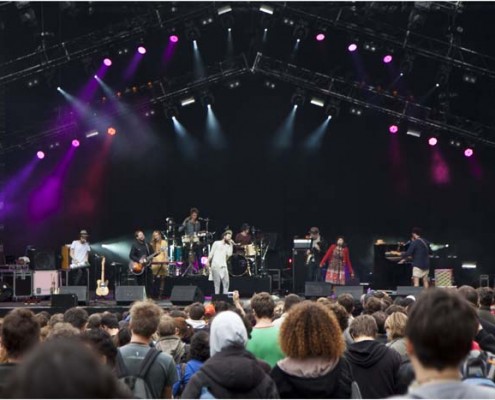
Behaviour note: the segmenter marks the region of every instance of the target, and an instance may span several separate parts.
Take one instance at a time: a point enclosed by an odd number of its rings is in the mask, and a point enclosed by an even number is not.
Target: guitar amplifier
[[[57,291],[59,287],[59,278],[58,271],[54,270],[44,271],[37,270],[33,272],[33,296],[49,296]]]

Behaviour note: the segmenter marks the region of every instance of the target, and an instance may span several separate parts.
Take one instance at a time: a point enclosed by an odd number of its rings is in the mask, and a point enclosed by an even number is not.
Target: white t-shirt
[[[225,267],[227,266],[227,259],[231,256],[233,252],[233,246],[227,243],[223,240],[219,240],[214,242],[210,253],[211,265],[212,268]]]
[[[86,257],[89,252],[91,251],[90,246],[88,242],[83,243],[82,244],[80,240],[76,240],[72,242],[71,247],[70,247],[74,254],[73,263],[81,263],[85,261],[86,261]]]

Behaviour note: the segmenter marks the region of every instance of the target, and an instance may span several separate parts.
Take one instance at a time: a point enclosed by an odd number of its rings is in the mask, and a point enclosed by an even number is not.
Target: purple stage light
[[[391,134],[395,134],[397,133],[399,128],[398,127],[397,125],[390,125],[389,127],[389,131]]]
[[[473,149],[469,148],[468,148],[466,149],[465,149],[464,153],[465,157],[469,157],[473,156],[474,152]]]
[[[431,146],[435,146],[438,142],[437,138],[435,137],[431,137],[430,139],[429,137],[428,144]]]
[[[75,139],[72,141],[72,146],[75,147],[79,147],[80,143],[79,140]]]
[[[45,153],[42,151],[38,151],[37,154],[37,158],[39,159],[43,159],[45,157]]]
[[[357,50],[357,44],[353,43],[351,43],[348,47],[348,51],[351,52],[353,52]]]
[[[383,58],[383,62],[387,64],[391,62],[393,58],[392,55],[387,55]]]
[[[103,61],[104,65],[108,67],[112,65],[112,62],[110,58],[105,58]]]
[[[325,35],[322,33],[320,33],[316,35],[316,40],[319,41],[323,41],[325,39]]]
[[[176,35],[171,35],[169,38],[170,42],[175,43],[177,43],[179,41],[179,37]]]
[[[146,54],[146,48],[142,46],[139,46],[138,49],[138,53],[142,54],[142,55]]]

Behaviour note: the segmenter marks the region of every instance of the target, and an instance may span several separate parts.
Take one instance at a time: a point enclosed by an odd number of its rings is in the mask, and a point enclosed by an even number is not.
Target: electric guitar
[[[101,279],[97,280],[96,291],[96,295],[101,297],[102,296],[106,296],[109,294],[108,281],[109,280],[105,280],[105,274],[104,276],[105,270],[105,257],[102,257],[101,274]]]
[[[146,267],[148,267],[151,263],[151,262],[154,257],[162,252],[162,250],[160,250],[146,257],[143,257],[137,262],[131,260],[129,264],[129,269],[130,273],[137,276],[141,275],[144,271]]]

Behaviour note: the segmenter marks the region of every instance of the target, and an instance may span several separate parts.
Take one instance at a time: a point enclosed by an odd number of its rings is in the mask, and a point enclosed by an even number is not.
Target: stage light
[[[362,110],[356,107],[351,107],[350,112],[352,114],[357,116],[361,116],[362,114]]]
[[[437,88],[441,86],[439,85],[441,84],[437,83],[435,85]]]
[[[325,35],[322,33],[320,33],[316,35],[316,40],[319,41],[323,41],[325,39]]]
[[[62,90],[60,86],[58,86],[57,89],[57,91],[61,92]]]
[[[225,5],[227,6],[223,6],[218,9],[217,12],[218,15],[222,15],[232,11],[232,7],[229,5]]]
[[[431,146],[433,146],[437,145],[438,141],[439,140],[435,137],[430,137],[428,141],[428,144]]]
[[[399,129],[397,125],[394,124],[389,126],[389,131],[391,134],[395,134],[397,133]]]
[[[348,47],[348,51],[351,52],[353,52],[357,50],[357,44],[353,43],[351,43]]]
[[[383,62],[387,64],[391,62],[393,58],[392,55],[385,55],[383,59]]]
[[[176,35],[170,35],[169,40],[169,41],[173,43],[177,43],[179,41],[179,37]]]
[[[311,104],[321,107],[324,107],[325,103],[326,102],[322,99],[314,97],[312,97],[310,101]]]
[[[261,5],[259,9],[260,11],[268,14],[273,15],[274,11],[274,8],[267,5]]]
[[[75,139],[72,141],[72,146],[75,147],[79,147],[80,143],[79,140]]]
[[[117,132],[116,128],[112,127],[109,127],[107,130],[107,134],[112,135],[110,136],[114,136]]]
[[[38,151],[37,154],[36,153],[38,159],[43,159],[45,157],[45,153],[42,151]]]
[[[464,152],[464,156],[467,157],[469,157],[473,156],[474,152],[473,149],[470,148],[466,148]]]
[[[203,266],[207,264],[208,262],[208,257],[204,256],[202,257],[201,258],[201,263]]]
[[[463,81],[467,83],[475,84],[477,80],[477,77],[474,75],[469,73],[465,73],[463,76]]]
[[[87,137],[85,138],[90,138],[98,135],[99,133],[100,132],[96,130],[92,130],[92,131],[87,132],[85,136]]]
[[[142,55],[146,54],[146,48],[142,46],[139,46],[137,50],[139,54],[143,54]]]
[[[406,133],[408,135],[419,138],[420,136],[421,138],[421,132],[415,129],[408,129]]]
[[[103,61],[104,65],[108,67],[112,65],[112,62],[110,58],[105,58]]]
[[[193,97],[188,97],[190,98],[186,98],[182,100],[181,101],[181,106],[185,106],[195,103],[195,98]]]

